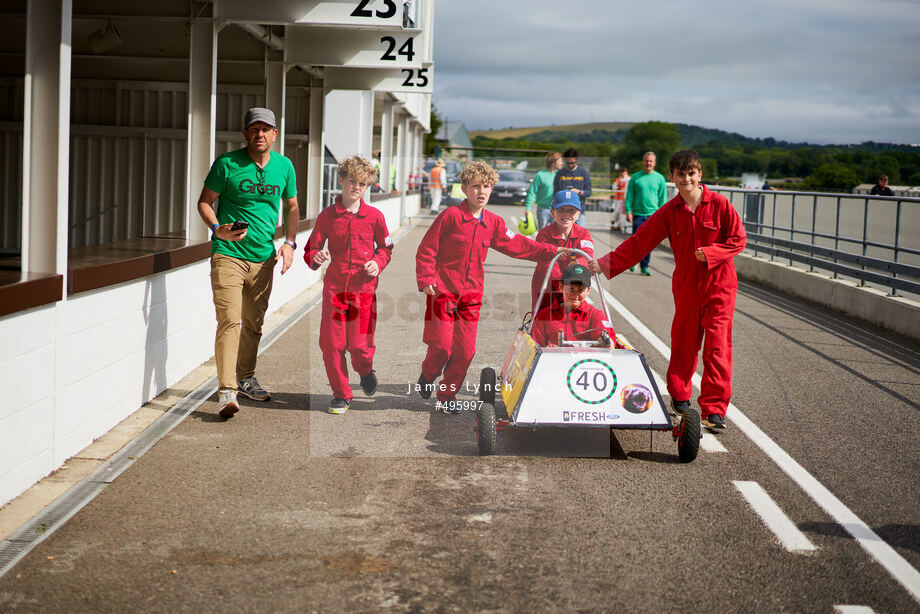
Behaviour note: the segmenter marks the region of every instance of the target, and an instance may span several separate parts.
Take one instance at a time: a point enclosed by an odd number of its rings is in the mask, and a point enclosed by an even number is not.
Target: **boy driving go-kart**
[[[579,264],[571,264],[563,271],[561,280],[563,285],[562,300],[541,310],[535,315],[531,332],[534,342],[540,346],[562,346],[565,339],[600,341],[602,346],[609,348],[616,335],[611,323],[601,311],[586,301],[591,289],[590,272],[586,266]]]

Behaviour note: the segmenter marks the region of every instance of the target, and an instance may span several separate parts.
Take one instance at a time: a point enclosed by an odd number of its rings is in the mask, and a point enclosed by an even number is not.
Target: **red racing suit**
[[[548,346],[559,345],[559,332],[563,331],[565,340],[598,340],[605,329],[610,337],[611,347],[615,344],[616,335],[611,323],[605,317],[601,310],[585,302],[568,312],[561,301],[541,310],[536,314],[531,334],[536,344],[540,346]]]
[[[556,247],[541,244],[507,229],[504,220],[493,212],[483,209],[478,220],[473,215],[465,199],[460,205],[446,209],[434,221],[419,245],[416,257],[416,274],[419,291],[433,284],[439,289],[437,296],[427,296],[423,342],[429,347],[421,367],[424,380],[432,382],[443,373],[443,381],[436,387],[438,400],[444,402],[454,400],[475,354],[477,330],[483,294],[484,272],[483,265],[490,247],[511,257],[538,261],[551,259],[556,253]]]
[[[587,259],[572,253],[567,256],[560,258],[553,266],[550,283],[547,288],[540,306],[536,305],[549,263],[544,261],[537,265],[532,280],[532,309],[535,313],[561,298],[562,287],[561,282],[562,271],[569,265],[577,263],[587,265]],[[578,249],[587,253],[594,258],[594,248],[591,236],[587,229],[577,224],[573,225],[568,238],[562,237],[556,224],[551,223],[540,230],[534,239],[539,243],[544,243],[558,247],[565,247]]]
[[[636,232],[615,250],[597,261],[608,279],[633,266],[665,238],[669,239],[675,261],[672,288],[675,304],[675,313],[671,329],[671,356],[667,372],[667,386],[670,396],[676,401],[690,400],[692,396],[692,377],[696,370],[698,350],[703,346],[703,371],[699,404],[703,418],[713,413],[724,417],[731,394],[732,352],[732,321],[737,289],[737,276],[732,258],[745,248],[746,234],[739,215],[725,197],[711,191],[703,185],[702,198],[694,213],[678,195],[651,216]],[[707,262],[698,262],[693,255],[697,248],[702,248]]]
[[[362,377],[372,372],[375,349],[374,338],[376,323],[376,291],[379,275],[390,261],[393,246],[383,214],[362,200],[356,213],[347,212],[338,196],[333,205],[321,211],[317,218],[304,253],[305,262],[315,271],[319,267],[313,263],[313,257],[328,242],[330,263],[324,277],[322,311],[319,340],[326,371],[334,396],[348,400],[352,398],[345,355],[346,350],[350,353],[352,367]],[[378,264],[378,277],[372,277],[363,271],[364,264],[372,260]]]

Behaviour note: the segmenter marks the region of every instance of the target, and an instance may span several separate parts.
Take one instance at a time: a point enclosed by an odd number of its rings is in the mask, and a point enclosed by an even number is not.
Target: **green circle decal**
[[[601,404],[611,398],[617,389],[617,377],[612,368],[604,362],[595,358],[587,358],[579,361],[572,365],[566,376],[566,382],[569,392],[580,402],[591,405]]]

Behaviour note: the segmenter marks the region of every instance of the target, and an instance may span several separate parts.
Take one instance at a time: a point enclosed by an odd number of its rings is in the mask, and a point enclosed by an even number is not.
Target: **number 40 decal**
[[[417,70],[409,69],[402,69],[402,71],[406,76],[402,84],[405,87],[413,87],[424,88],[428,86],[429,82],[427,74],[429,69],[427,68],[422,68]]]
[[[376,17],[386,19],[393,17],[396,13],[397,9],[397,5],[395,0],[382,0],[386,10],[380,10],[372,11],[366,8],[369,3],[370,5],[371,0],[359,0],[356,7],[350,15],[354,17],[359,17],[372,18],[376,12]]]

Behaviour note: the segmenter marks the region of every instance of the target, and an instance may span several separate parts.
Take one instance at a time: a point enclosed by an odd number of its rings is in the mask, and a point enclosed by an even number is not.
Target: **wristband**
[[[219,226],[219,224],[217,223],[215,223],[211,226],[212,234],[217,232],[216,231],[216,230]]]

